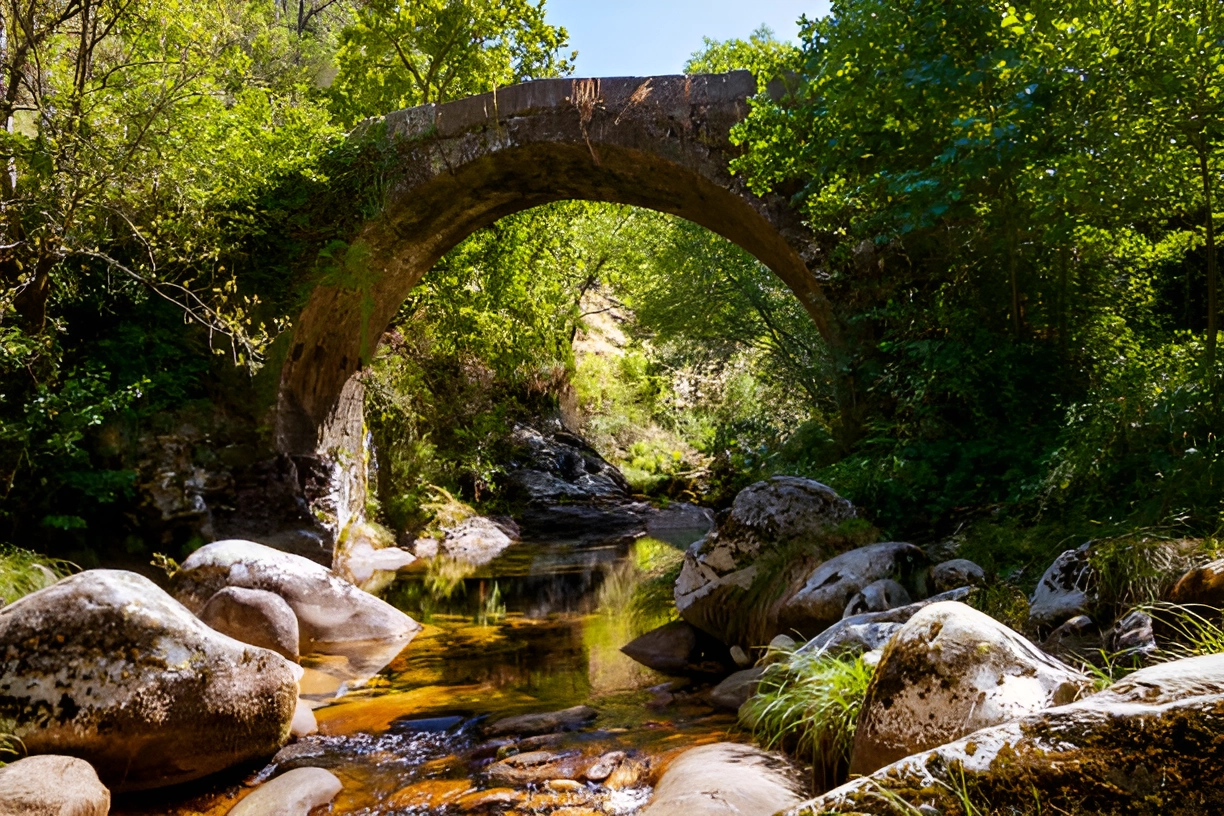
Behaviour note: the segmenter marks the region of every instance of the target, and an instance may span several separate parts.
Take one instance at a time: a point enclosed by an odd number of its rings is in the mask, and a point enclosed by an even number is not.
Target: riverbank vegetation
[[[396,531],[422,528],[436,486],[474,504],[498,508],[510,430],[555,413],[588,437],[648,498],[725,505],[744,484],[776,472],[814,476],[849,497],[886,536],[931,543],[955,539],[971,557],[1024,584],[1067,543],[1150,528],[1170,537],[1213,535],[1224,521],[1216,227],[1221,172],[1224,14],[1211,5],[1074,2],[1064,7],[841,1],[828,18],[807,20],[798,44],[781,43],[766,30],[705,47],[688,71],[754,70],[762,84],[783,76],[786,93],[760,96],[735,134],[743,151],[734,168],[756,191],[786,194],[818,233],[836,332],[822,336],[791,292],[754,258],[705,230],[662,214],[569,201],[510,216],[471,237],[441,261],[403,305],[365,382],[375,490],[370,512]],[[266,418],[291,316],[328,246],[377,207],[382,156],[347,131],[366,117],[571,71],[565,33],[534,3],[223,3],[205,8],[163,0],[129,3],[4,5],[10,36],[3,54],[3,231],[0,253],[0,538],[90,560],[165,544],[144,540],[167,439],[179,440],[178,465],[207,474],[214,460],[249,462],[272,448]],[[199,534],[174,535],[174,547],[200,544]]]

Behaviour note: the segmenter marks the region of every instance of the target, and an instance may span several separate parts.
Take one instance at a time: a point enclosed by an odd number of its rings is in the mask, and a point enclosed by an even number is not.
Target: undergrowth
[[[844,781],[847,774],[857,719],[874,669],[859,657],[833,657],[795,650],[784,661],[769,666],[759,684],[757,693],[740,710],[740,721],[764,747],[781,749],[811,762],[815,790],[827,790]]]
[[[0,601],[10,603],[21,597],[51,585],[74,570],[75,566],[69,562],[47,557],[21,548],[0,544]]]

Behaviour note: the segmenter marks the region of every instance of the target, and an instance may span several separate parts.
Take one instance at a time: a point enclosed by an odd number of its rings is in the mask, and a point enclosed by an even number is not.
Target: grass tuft
[[[75,570],[75,565],[65,561],[48,557],[16,547],[0,544],[0,601],[11,603],[21,597],[49,586]]]

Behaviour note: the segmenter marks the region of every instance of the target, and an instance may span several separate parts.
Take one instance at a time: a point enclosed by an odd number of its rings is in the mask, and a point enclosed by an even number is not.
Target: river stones
[[[984,568],[967,559],[953,559],[938,564],[931,568],[930,581],[934,592],[940,593],[967,586],[980,586],[986,579]]]
[[[1039,581],[1031,601],[1029,616],[1030,624],[1045,631],[1088,611],[1094,600],[1090,593],[1094,576],[1089,559],[1090,547],[1086,544],[1077,549],[1063,552],[1046,571]]]
[[[883,579],[874,582],[865,587],[852,598],[844,610],[843,618],[902,607],[911,604],[912,600],[906,588],[893,579]]]
[[[212,596],[197,616],[206,624],[215,630],[244,643],[277,652],[287,659],[297,662],[299,658],[299,626],[294,612],[280,596],[270,592],[234,587],[226,587]]]
[[[228,816],[308,816],[313,809],[329,804],[342,789],[342,782],[330,771],[320,768],[304,767],[288,771],[260,786],[231,809]]]
[[[0,814],[7,816],[107,816],[110,808],[110,792],[101,782],[90,764],[78,758],[52,755],[42,755],[24,758],[0,768]]]
[[[751,697],[755,694],[760,681],[765,672],[765,667],[761,666],[743,670],[730,675],[711,690],[709,694],[709,700],[716,708],[732,711],[737,711]]]
[[[0,609],[0,717],[31,753],[68,754],[86,759],[110,788],[119,792],[155,788],[193,780],[242,762],[272,755],[287,740],[297,697],[296,666],[273,652],[243,644],[212,630],[146,578],[130,572],[93,569],[65,579]]]
[[[1054,704],[1070,702],[1092,685],[1090,679],[1040,651],[1022,636],[984,614],[959,602],[940,602],[918,611],[890,640],[868,688],[857,725],[849,773],[866,774],[906,756],[953,740],[984,727],[1011,721]]]
[[[906,758],[787,811],[790,816],[822,814],[863,814],[893,816],[900,810],[880,792],[890,792],[913,806],[925,804],[943,813],[964,812],[956,791],[968,789],[980,804],[989,802],[999,809],[1014,803],[1018,809],[1039,799],[1043,812],[1126,813],[1136,816],[1196,816],[1224,812],[1224,777],[1218,771],[1224,763],[1224,655],[1217,654],[1158,664],[1133,673],[1106,690],[1067,705],[1050,708],[1008,723],[980,730],[953,742]]]
[[[1175,584],[1167,597],[1170,602],[1181,605],[1200,605],[1219,609],[1224,607],[1224,558],[1187,571]]]
[[[729,669],[727,648],[713,637],[684,621],[672,621],[635,639],[620,649],[624,654],[639,663],[661,673],[673,675],[724,675]]]
[[[484,728],[484,734],[491,737],[507,735],[529,736],[576,730],[585,726],[597,718],[599,712],[588,706],[577,706],[563,710],[551,712],[526,714],[499,719]]]
[[[172,579],[172,591],[176,598],[191,610],[199,611],[214,594],[228,586],[269,591],[282,597],[294,611],[299,623],[301,653],[329,652],[328,644],[340,644],[358,641],[393,641],[404,647],[422,627],[399,610],[342,579],[327,569],[305,558],[276,550],[250,541],[231,540],[209,544],[191,555]]]
[[[727,644],[750,646],[763,644],[779,632],[775,602],[793,593],[792,583],[805,578],[811,568],[834,554],[829,536],[839,524],[856,516],[853,506],[824,484],[798,477],[779,476],[751,485],[738,494],[723,524],[689,547],[674,589],[677,608],[683,619]],[[829,622],[837,621],[850,597],[846,596]]]
[[[669,765],[656,786],[653,799],[642,816],[770,816],[799,803],[804,786],[802,775],[782,757],[750,746],[730,743],[718,743],[691,749],[683,753]]]

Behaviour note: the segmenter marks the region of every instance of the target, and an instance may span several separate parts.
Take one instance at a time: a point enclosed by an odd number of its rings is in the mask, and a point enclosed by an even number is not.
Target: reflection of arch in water
[[[737,150],[729,141],[729,130],[745,116],[757,83],[747,71],[720,75],[590,80],[546,79],[438,106],[429,105],[390,114],[384,122],[397,156],[381,216],[363,227],[330,279],[316,286],[295,325],[292,343],[280,379],[275,443],[283,454],[360,462],[362,388],[357,375],[410,290],[443,255],[469,235],[507,215],[557,200],[576,199],[635,205],[677,215],[708,228],[753,254],[792,288],[827,339],[833,330],[830,310],[814,272],[820,251],[815,238],[781,196],[755,197],[727,166]],[[365,485],[358,468],[336,467],[331,501],[337,528],[364,505]]]

